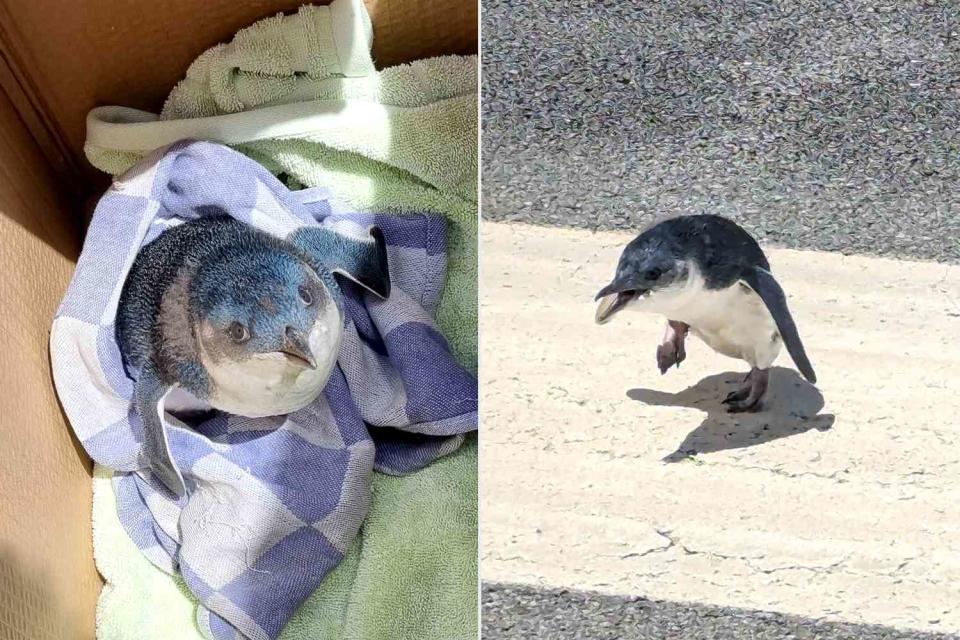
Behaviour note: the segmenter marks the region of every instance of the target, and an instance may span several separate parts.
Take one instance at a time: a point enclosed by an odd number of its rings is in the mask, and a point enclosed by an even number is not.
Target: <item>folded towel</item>
[[[202,81],[218,88],[217,103],[226,111],[240,111],[258,104],[243,103],[243,93],[229,88],[238,83],[253,95],[271,95],[293,88],[295,75],[314,79],[364,77],[376,72],[369,54],[372,43],[372,25],[362,0],[337,0],[328,6],[302,6],[293,19],[279,15],[264,19],[238,32],[231,43],[215,46],[199,57],[190,68],[182,85]],[[184,87],[176,88],[167,103],[188,103],[199,94]],[[174,116],[182,118],[213,114],[200,112],[203,103],[194,103],[194,110]]]
[[[398,474],[413,471],[459,447],[465,433],[476,428],[476,379],[457,364],[430,319],[443,279],[443,223],[433,216],[392,216],[349,213],[340,209],[323,188],[292,192],[256,162],[222,146],[204,142],[182,142],[146,159],[104,194],[95,212],[74,277],[52,325],[51,344],[54,380],[64,409],[79,439],[94,460],[117,471],[114,482],[120,519],[131,538],[150,560],[166,571],[178,570],[201,603],[196,621],[207,638],[276,638],[292,614],[342,558],[358,530],[369,505],[371,468]],[[190,428],[169,414],[166,418],[170,450],[191,491],[178,500],[148,470],[141,425],[131,407],[132,384],[124,369],[115,336],[114,319],[120,290],[138,249],[171,226],[212,211],[224,212],[281,238],[304,226],[379,225],[387,241],[393,287],[389,300],[379,300],[352,286],[343,286],[346,316],[340,358],[322,395],[311,405],[286,417],[250,419],[220,413]]]

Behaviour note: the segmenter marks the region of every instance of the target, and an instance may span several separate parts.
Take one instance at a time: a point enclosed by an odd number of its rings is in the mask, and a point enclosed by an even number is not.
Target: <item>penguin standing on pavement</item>
[[[628,244],[621,255],[614,279],[597,294],[596,323],[603,324],[619,311],[628,308],[667,316],[667,328],[656,353],[658,367],[662,374],[685,359],[684,340],[690,330],[718,353],[747,361],[751,367],[740,389],[730,393],[724,400],[730,412],[759,411],[768,385],[769,369],[784,344],[800,372],[812,383],[816,382],[815,373],[806,354],[782,289],[770,271],[769,263],[756,241],[734,222],[717,215],[692,215],[667,219],[649,228]]]
[[[383,232],[373,226],[365,239],[346,236],[322,227],[300,229],[283,241],[225,215],[198,218],[167,230],[140,250],[124,283],[117,310],[116,335],[127,372],[134,381],[134,405],[144,427],[145,453],[155,474],[175,495],[185,494],[184,479],[171,458],[163,418],[164,410],[215,409],[254,418],[291,413],[313,402],[323,390],[339,355],[344,319],[342,294],[333,273],[344,276],[383,299],[391,294]]]

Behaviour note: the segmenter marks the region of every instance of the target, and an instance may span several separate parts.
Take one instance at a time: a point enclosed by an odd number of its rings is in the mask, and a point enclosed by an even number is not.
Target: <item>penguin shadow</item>
[[[663,462],[678,462],[702,453],[756,446],[778,439],[804,433],[812,429],[825,432],[834,425],[835,415],[819,413],[824,406],[823,396],[816,387],[805,380],[794,370],[775,366],[770,371],[768,391],[761,411],[754,413],[729,413],[722,401],[729,392],[738,388],[745,375],[741,372],[727,372],[706,377],[694,385],[677,393],[667,393],[649,389],[638,388],[627,391],[628,397],[652,406],[668,406],[701,409],[707,415],[698,427],[691,431],[673,453],[663,458]]]

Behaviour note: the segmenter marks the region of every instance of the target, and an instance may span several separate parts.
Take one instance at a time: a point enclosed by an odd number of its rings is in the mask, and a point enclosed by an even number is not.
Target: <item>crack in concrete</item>
[[[899,482],[888,481],[863,478],[855,480],[840,478],[838,474],[850,474],[850,467],[846,467],[827,474],[810,471],[792,472],[776,467],[767,467],[760,465],[731,464],[717,461],[709,462],[702,460],[698,463],[709,466],[720,466],[744,470],[756,470],[787,478],[814,477],[820,479],[835,481],[839,484],[851,483],[878,486],[883,488],[912,487],[931,490],[939,490],[943,488],[914,480]],[[910,477],[931,476],[935,475],[925,470],[917,470],[900,475],[901,479]],[[936,465],[932,468],[940,469],[959,464],[960,461],[950,461]]]
[[[649,549],[641,553],[629,553],[620,557],[620,559],[624,559],[644,557],[656,553],[663,553],[674,547],[674,542],[667,533],[670,533],[656,528],[656,533],[668,541],[666,545]]]
[[[840,484],[850,482],[847,480],[836,477],[842,473],[849,473],[849,467],[835,471],[830,474],[824,474],[811,471],[797,472],[789,472],[777,467],[770,468],[759,465],[752,465],[732,464],[721,462],[703,462],[701,463],[710,466],[721,466],[745,470],[757,470],[788,478],[797,478],[807,476],[814,477],[822,479],[833,480]]]
[[[938,430],[924,427],[918,427],[919,431],[931,434],[938,440],[941,445],[946,446],[953,446],[953,441],[945,439],[945,437]]]
[[[724,560],[740,560],[752,571],[769,575],[777,572],[790,570],[807,571],[817,574],[824,573],[833,573],[835,569],[842,567],[853,555],[849,553],[842,558],[826,566],[791,565],[782,567],[764,568],[754,563],[766,559],[766,555],[731,555],[707,550],[693,549],[682,543],[669,531],[658,530],[657,533],[668,539],[671,543],[665,550],[675,546],[681,549],[687,555],[703,555]]]
[[[908,558],[901,562],[896,568],[891,571],[884,574],[890,577],[895,577],[895,575],[901,571],[911,562],[919,558],[915,557]]]
[[[687,555],[705,555],[709,557],[714,557],[722,559],[736,559],[746,561],[750,559],[763,559],[765,555],[756,556],[752,557],[748,556],[739,556],[727,555],[716,552],[710,551],[692,549],[680,542],[672,535],[672,531],[667,530],[663,531],[658,530],[659,534],[671,541],[671,546],[677,546]]]
[[[749,559],[745,559],[745,564],[752,569],[768,575],[776,572],[794,570],[805,571],[809,571],[816,574],[825,573],[833,573],[832,570],[841,566],[850,559],[851,555],[849,554],[839,560],[826,566],[817,567],[813,567],[801,565],[792,565],[767,569],[755,566]]]

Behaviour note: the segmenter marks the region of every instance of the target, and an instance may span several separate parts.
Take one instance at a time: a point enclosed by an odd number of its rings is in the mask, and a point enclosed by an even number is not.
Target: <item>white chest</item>
[[[739,283],[725,289],[717,290],[706,289],[702,278],[694,274],[684,287],[667,292],[656,293],[641,302],[642,310],[659,313],[671,320],[684,322],[691,327],[691,331],[717,352],[727,356],[745,360],[754,367],[768,368],[776,358],[781,348],[781,341],[774,321],[762,300],[752,289]]]
[[[287,414],[300,409],[314,401],[322,391],[339,354],[342,335],[339,314],[335,310],[337,322],[329,322],[322,319],[317,322],[308,337],[308,342],[317,362],[317,369],[304,368],[278,353],[258,354],[240,362],[225,362],[215,363],[202,356],[203,363],[212,384],[209,402],[214,408],[238,415],[250,417],[258,417]]]

